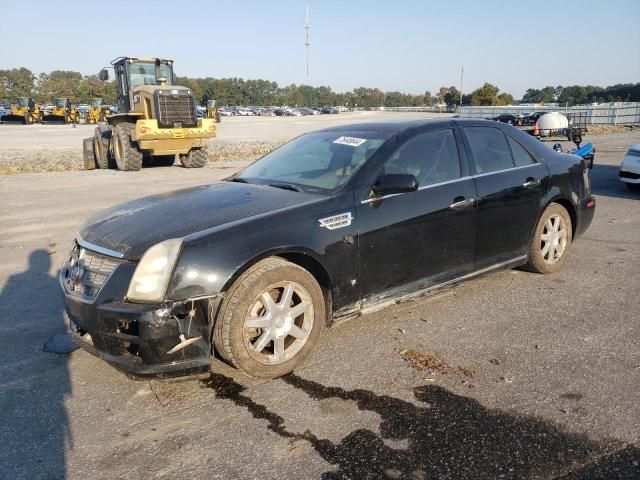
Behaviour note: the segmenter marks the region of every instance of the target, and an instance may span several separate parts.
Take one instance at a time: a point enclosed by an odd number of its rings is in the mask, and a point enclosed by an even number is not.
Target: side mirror
[[[99,79],[102,81],[107,81],[109,78],[108,71],[104,68],[100,70],[99,75]]]
[[[409,174],[385,174],[377,179],[371,190],[376,197],[394,194],[404,193],[416,191],[418,188],[418,182],[416,176]]]
[[[174,72],[172,75],[172,85],[176,85],[177,83],[177,76]]]

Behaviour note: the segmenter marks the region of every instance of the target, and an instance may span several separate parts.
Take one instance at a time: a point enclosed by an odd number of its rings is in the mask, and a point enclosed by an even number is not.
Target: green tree
[[[499,88],[489,83],[485,83],[483,86],[475,90],[471,95],[471,105],[478,106],[493,106],[498,104],[498,96]]]

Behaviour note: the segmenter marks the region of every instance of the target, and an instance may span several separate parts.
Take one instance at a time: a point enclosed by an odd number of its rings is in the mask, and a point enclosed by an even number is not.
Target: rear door
[[[479,126],[471,126],[462,128],[471,161],[471,166],[478,197],[478,224],[475,259],[476,270],[520,257],[527,254],[540,209],[548,184],[547,168],[542,164],[538,163],[528,151],[514,139],[498,128]]]
[[[399,173],[416,175],[419,187],[417,191],[378,198],[367,198],[363,193],[356,207],[358,223],[361,295],[365,298],[378,292],[398,288],[410,291],[463,275],[473,269],[475,241],[475,188],[465,164],[461,164],[454,128],[448,128],[419,133],[404,142],[372,177],[370,185],[382,174]]]

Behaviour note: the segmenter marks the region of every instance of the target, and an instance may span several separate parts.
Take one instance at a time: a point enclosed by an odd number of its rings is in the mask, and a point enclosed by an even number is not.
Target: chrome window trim
[[[522,166],[512,167],[495,171],[488,172],[472,175],[472,178],[482,177],[495,174],[516,170],[537,166],[542,164],[537,162],[532,164]]]
[[[124,258],[124,254],[116,251],[102,247],[86,241],[79,237],[76,240],[79,246],[91,251],[107,256],[116,258],[120,259]]]
[[[430,188],[437,187],[443,185],[449,184],[472,178],[472,177],[467,175],[459,178],[447,181],[426,185],[418,188],[416,191],[421,191]],[[362,200],[360,204],[365,204],[384,199],[406,194],[409,193],[414,193],[412,192],[401,193],[391,194],[380,197],[378,197]]]

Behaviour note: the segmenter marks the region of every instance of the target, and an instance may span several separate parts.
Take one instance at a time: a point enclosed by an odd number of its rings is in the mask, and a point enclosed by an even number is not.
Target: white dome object
[[[555,112],[551,112],[541,116],[537,122],[538,127],[542,133],[547,133],[551,130],[559,130],[564,129],[568,127],[568,119],[563,115],[559,113]]]

